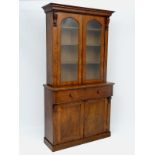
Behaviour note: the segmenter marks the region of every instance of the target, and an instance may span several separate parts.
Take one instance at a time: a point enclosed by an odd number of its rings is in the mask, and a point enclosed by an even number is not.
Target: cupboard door
[[[70,14],[64,13],[59,13],[58,16],[58,49],[59,57],[58,55],[59,60],[58,65],[58,81],[59,85],[79,84],[81,83],[81,47],[82,27],[82,20],[81,15]]]
[[[56,136],[55,137],[55,144],[57,144],[67,142],[74,140],[76,140],[82,138],[83,134],[83,104],[82,104],[79,102],[75,103],[69,103],[58,105],[55,106],[55,111],[54,115],[55,123],[54,125],[55,129],[54,131]]]
[[[85,103],[85,108],[84,106],[85,111],[85,115],[84,128],[84,137],[87,137],[103,133],[104,132],[110,130],[106,127],[109,127],[107,123],[108,123],[107,119],[109,114],[108,113],[108,101],[105,97],[104,99],[92,100],[89,101]]]
[[[83,82],[86,83],[102,82],[105,80],[104,77],[103,72],[104,74],[104,56],[105,58],[104,51],[104,37],[105,25],[105,21],[104,17],[86,16],[84,16],[83,19],[83,60]]]

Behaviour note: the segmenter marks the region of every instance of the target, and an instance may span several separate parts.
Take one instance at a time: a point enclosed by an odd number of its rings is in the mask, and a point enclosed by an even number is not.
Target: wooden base
[[[89,142],[100,139],[104,138],[109,137],[111,136],[111,132],[107,132],[97,135],[89,137],[82,139],[81,139],[74,141],[69,142],[55,145],[51,144],[45,136],[44,138],[44,142],[48,147],[50,149],[54,152],[55,151],[63,149],[74,146]]]

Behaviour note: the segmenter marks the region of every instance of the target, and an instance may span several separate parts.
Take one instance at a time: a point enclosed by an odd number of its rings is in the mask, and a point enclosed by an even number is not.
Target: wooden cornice
[[[79,14],[90,15],[99,16],[103,16],[110,17],[114,11],[105,10],[90,8],[81,7],[77,6],[65,5],[53,3],[49,3],[49,4],[42,7],[44,9],[45,13],[52,12],[56,13],[57,12],[63,12],[70,13]]]

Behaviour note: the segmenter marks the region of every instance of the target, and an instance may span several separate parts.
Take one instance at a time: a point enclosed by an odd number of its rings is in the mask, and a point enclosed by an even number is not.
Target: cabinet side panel
[[[47,69],[46,74],[47,84],[51,84],[52,86],[53,81],[52,66],[53,68],[52,63],[52,56],[53,58],[52,53],[52,22],[53,18],[52,20],[52,15],[51,13],[47,13],[46,16],[46,60],[47,64],[46,62],[47,67],[46,65]]]
[[[45,96],[45,117],[44,115],[45,123],[45,136],[52,144],[53,142],[53,118],[52,116],[53,108],[52,104],[53,106],[53,95],[52,91],[49,90],[45,88],[44,90]]]
[[[107,79],[107,66],[108,52],[108,32],[109,26],[110,18],[106,18],[105,27],[105,41],[104,45],[105,43],[104,57],[104,80],[106,83]]]

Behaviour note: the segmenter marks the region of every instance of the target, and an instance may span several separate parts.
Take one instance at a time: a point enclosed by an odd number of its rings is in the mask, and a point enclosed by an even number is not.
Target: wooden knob
[[[69,94],[69,97],[72,97],[72,94]]]
[[[97,92],[98,95],[100,93],[98,89]]]

